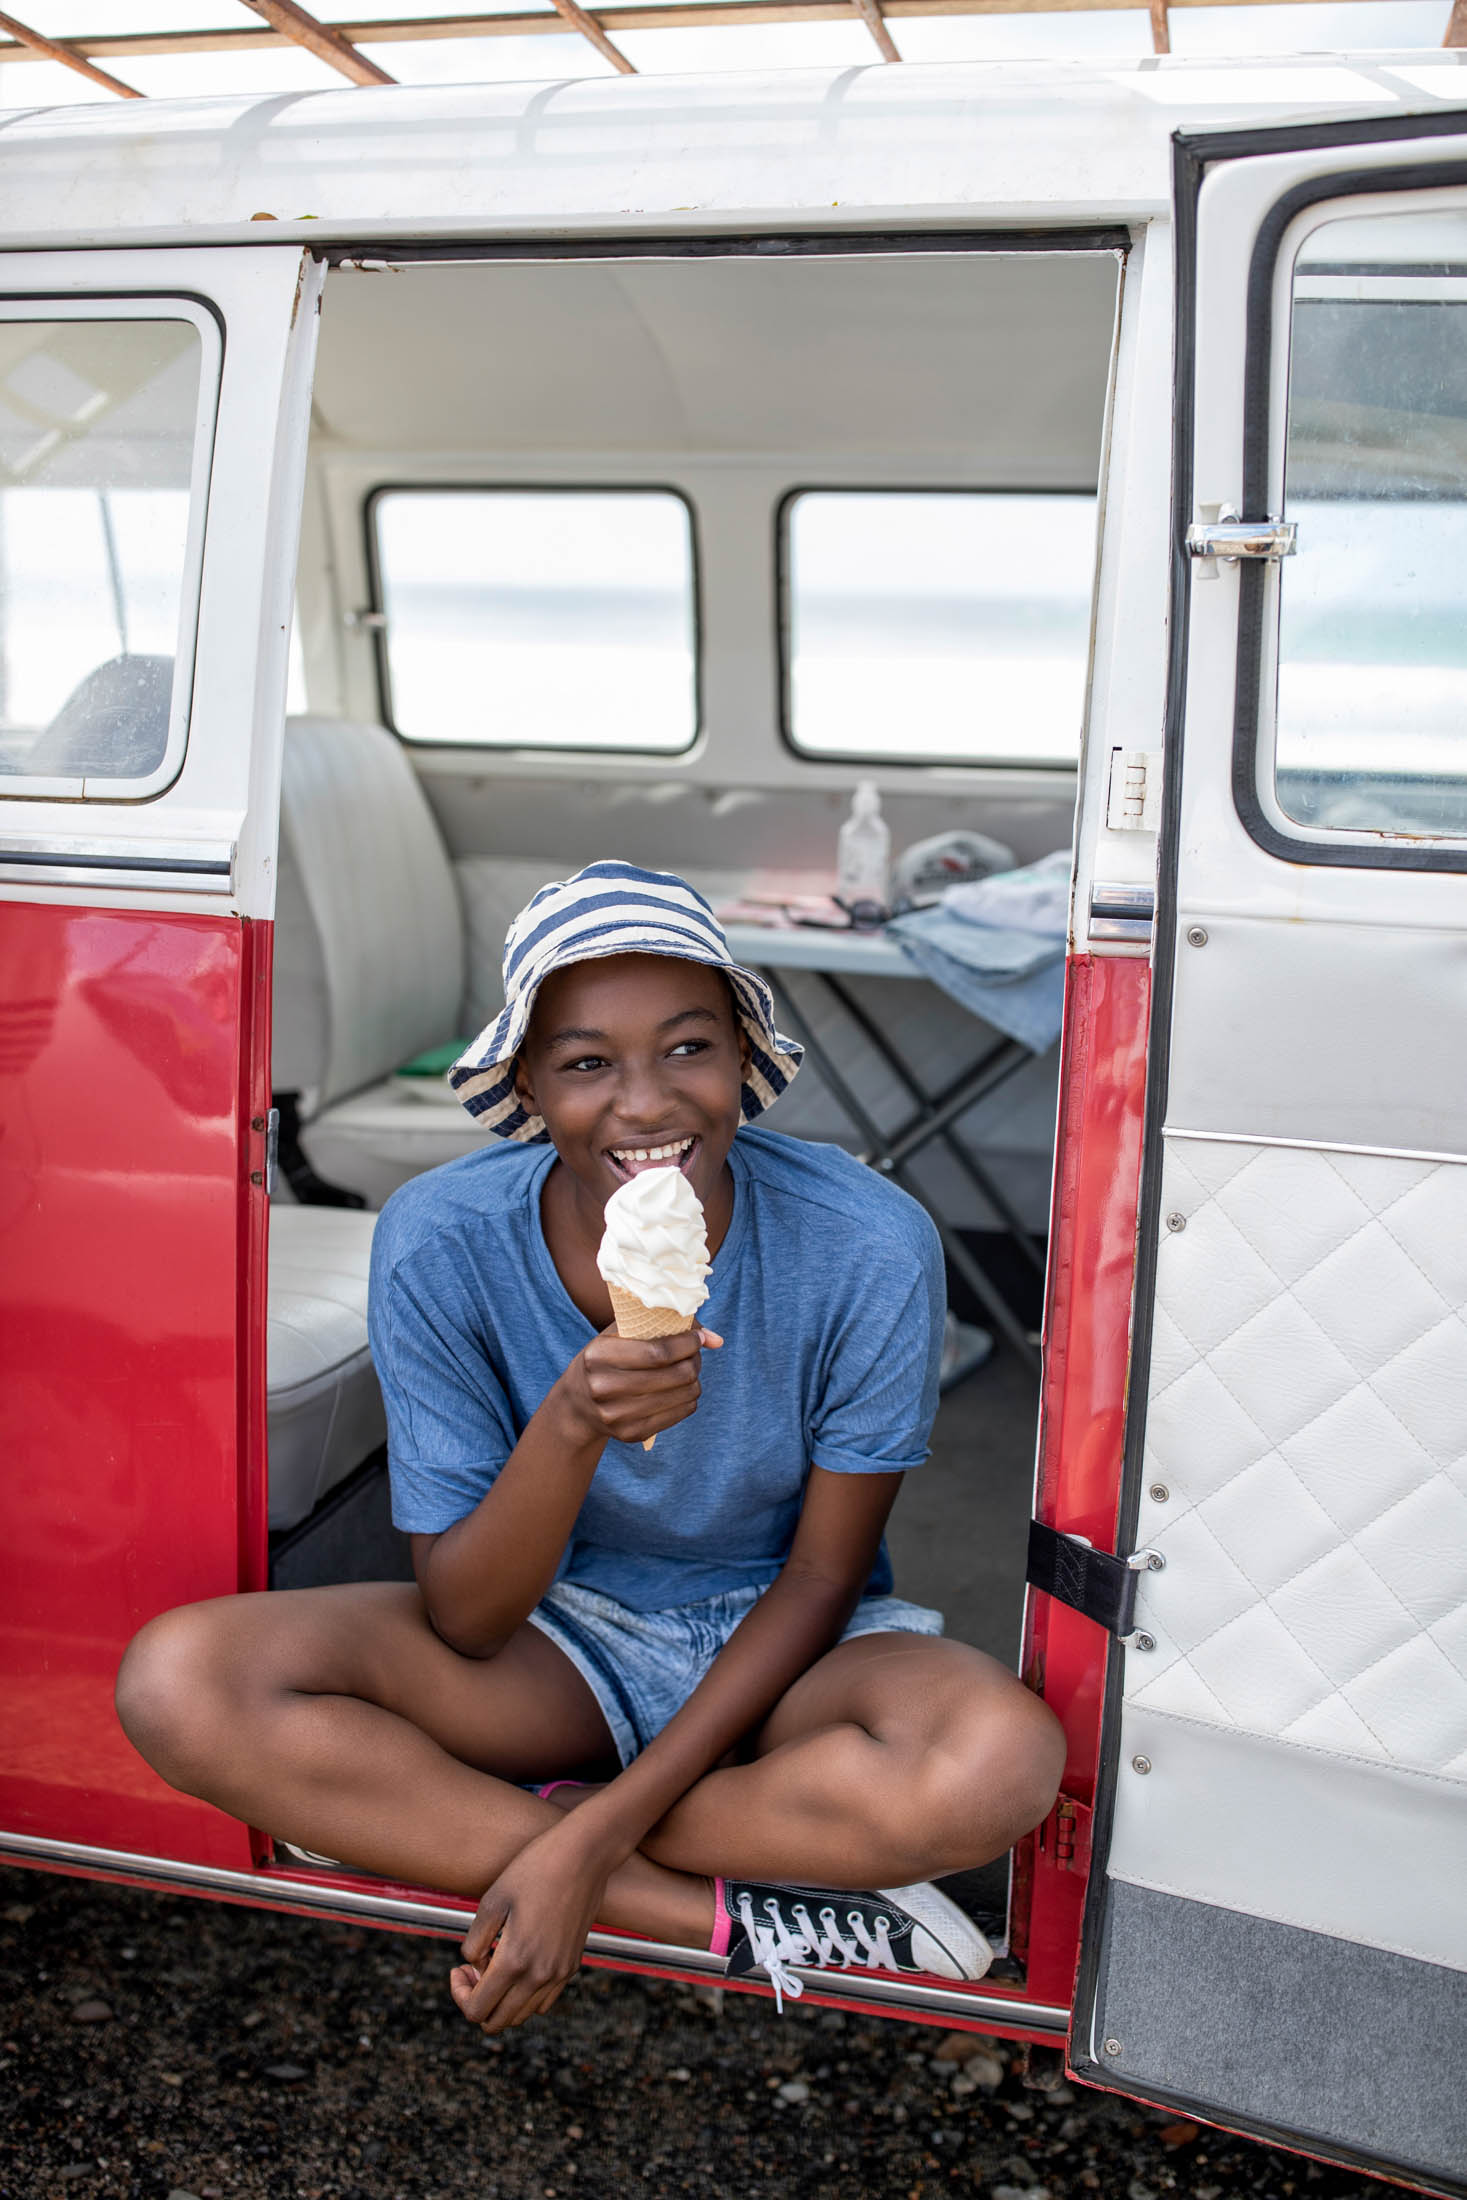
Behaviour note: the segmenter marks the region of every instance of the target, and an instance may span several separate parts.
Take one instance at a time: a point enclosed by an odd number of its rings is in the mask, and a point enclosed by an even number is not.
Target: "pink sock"
[[[720,1876],[714,1878],[715,1906],[715,1924],[709,1951],[720,1956],[728,1956],[732,1921],[727,1904],[725,1882]]]

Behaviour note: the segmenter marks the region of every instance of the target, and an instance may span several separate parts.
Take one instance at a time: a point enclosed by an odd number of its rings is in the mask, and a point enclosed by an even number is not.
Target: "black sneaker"
[[[785,1996],[797,2000],[805,1989],[799,1971],[869,1971],[903,1976],[926,1975],[969,1983],[983,1977],[994,1957],[992,1946],[962,1910],[928,1882],[900,1888],[853,1892],[779,1884],[720,1880],[717,1892],[727,1920],[728,1976],[739,1977],[762,1971],[770,1978],[780,2010]]]

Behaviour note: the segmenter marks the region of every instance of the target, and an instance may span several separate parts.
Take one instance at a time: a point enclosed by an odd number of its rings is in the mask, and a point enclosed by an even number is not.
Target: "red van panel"
[[[1150,994],[1150,964],[1139,958],[1081,956],[1068,962],[1040,1428],[1037,1515],[1047,1523],[1113,1550],[1118,1510],[1129,1361]],[[1108,1637],[1088,1619],[1043,1595],[1031,1600],[1022,1669],[1064,1722],[1069,1748],[1059,1809],[1018,1851],[1020,1874],[1032,1874],[1026,1947],[1030,1993],[1037,1999],[1069,2003],[1073,1990],[1089,1856],[1089,1822],[1095,1793]],[[1015,1925],[1022,1932],[1026,1903],[1017,1902]]]
[[[268,964],[257,928],[230,917],[9,903],[0,908],[0,1614],[0,1826],[9,1831],[235,1867],[250,1864],[248,1833],[221,1813],[171,1792],[127,1744],[112,1709],[113,1680],[124,1644],[156,1612],[263,1581],[263,1339],[263,1277],[264,1187],[249,1176],[263,1165],[264,1064],[241,1048],[247,1029],[268,1037]],[[252,1346],[256,1383],[240,1380]]]

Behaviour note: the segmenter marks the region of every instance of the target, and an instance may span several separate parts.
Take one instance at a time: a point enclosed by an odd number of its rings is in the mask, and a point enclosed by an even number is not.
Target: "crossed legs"
[[[135,1638],[118,1676],[118,1712],[131,1741],[169,1783],[279,1837],[373,1873],[477,1899],[528,1841],[557,1819],[557,1808],[514,1783],[563,1777],[610,1778],[617,1768],[608,1730],[587,1684],[553,1644],[527,1624],[490,1660],[465,1659],[436,1637],[416,1588],[385,1583],[230,1597],[161,1615]],[[1061,1732],[1051,1713],[991,1658],[949,1640],[887,1633],[836,1647],[793,1684],[749,1746],[748,1760],[713,1770],[667,1815],[608,1884],[601,1923],[676,1945],[706,1947],[712,1935],[714,1874],[849,1887],[899,1885],[988,1862],[1046,1815],[1064,1761]]]

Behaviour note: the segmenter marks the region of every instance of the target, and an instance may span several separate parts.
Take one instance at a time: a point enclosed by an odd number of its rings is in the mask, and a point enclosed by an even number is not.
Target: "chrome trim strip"
[[[1334,1152],[1370,1158],[1400,1159],[1430,1163],[1467,1164],[1467,1153],[1404,1148],[1236,1132],[1207,1131],[1163,1125],[1162,1138],[1323,1152]]]
[[[74,1865],[98,1876],[130,1877],[166,1888],[206,1890],[263,1906],[285,1902],[337,1918],[382,1919],[459,1940],[472,1921],[475,1909],[454,1903],[437,1904],[297,1879],[271,1869],[243,1872],[0,1831],[0,1854],[33,1859],[37,1864]],[[979,2018],[1064,2039],[1070,2012],[1062,2006],[1026,2002],[977,1991],[806,1971],[799,1974],[813,1990],[833,1993],[844,2001],[868,2003],[878,2013],[883,2007],[925,2010],[934,2015]],[[725,1977],[725,1959],[708,1951],[674,1948],[660,1942],[593,1932],[586,1943],[588,1954],[620,1964],[652,1964],[662,1969],[704,1972],[716,1980]]]
[[[175,870],[150,871],[126,870],[103,866],[59,866],[42,868],[10,862],[0,853],[0,883],[29,887],[34,891],[46,887],[60,886],[84,889],[111,889],[160,894],[170,892],[227,896],[233,891],[233,880],[227,876],[191,874]]]
[[[1151,884],[1138,885],[1093,881],[1090,889],[1087,937],[1090,941],[1147,944],[1151,941],[1155,909],[1155,890]]]
[[[55,835],[33,836],[10,834],[0,841],[0,881],[31,886],[54,885],[228,894],[233,891],[236,848],[234,841],[174,842],[123,838],[104,840]]]
[[[40,866],[69,861],[79,865],[106,865],[113,871],[231,871],[235,857],[234,840],[130,840],[121,837],[102,840],[82,834],[12,832],[0,840],[0,862],[40,862]]]

